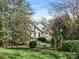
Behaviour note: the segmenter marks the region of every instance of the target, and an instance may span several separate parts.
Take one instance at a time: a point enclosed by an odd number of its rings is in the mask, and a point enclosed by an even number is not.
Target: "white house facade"
[[[51,35],[49,34],[51,34],[47,27],[40,22],[32,22],[31,25],[31,29],[30,27],[31,31],[31,34],[30,32],[31,37],[37,38],[42,37],[49,38],[47,39],[51,38]]]

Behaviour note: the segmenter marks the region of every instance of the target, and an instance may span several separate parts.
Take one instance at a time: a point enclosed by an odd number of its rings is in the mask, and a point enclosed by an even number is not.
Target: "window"
[[[45,28],[42,28],[43,31],[45,31]]]
[[[38,34],[40,38],[40,31]]]
[[[36,34],[34,31],[34,36],[35,38]]]

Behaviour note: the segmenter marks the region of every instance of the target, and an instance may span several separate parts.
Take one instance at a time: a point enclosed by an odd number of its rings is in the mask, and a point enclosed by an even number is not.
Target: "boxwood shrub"
[[[30,49],[31,48],[35,48],[37,46],[37,42],[35,41],[30,41],[29,44]]]
[[[41,37],[36,40],[44,43],[47,43],[47,39],[43,37]]]

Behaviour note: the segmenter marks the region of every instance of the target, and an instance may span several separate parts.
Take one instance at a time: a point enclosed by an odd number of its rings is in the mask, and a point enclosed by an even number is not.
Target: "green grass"
[[[65,54],[69,54],[67,52],[55,51],[45,51],[39,52],[33,51],[29,49],[20,48],[14,49],[16,48],[12,49],[0,48],[0,59],[67,59],[67,55]]]

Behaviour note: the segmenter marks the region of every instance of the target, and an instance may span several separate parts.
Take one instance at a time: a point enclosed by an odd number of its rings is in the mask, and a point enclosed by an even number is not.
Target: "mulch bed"
[[[59,49],[47,48],[39,48],[41,47],[35,48],[31,48],[33,49],[29,48],[28,48],[24,45],[15,45],[11,46],[6,46],[1,48],[21,48],[31,49],[33,51],[48,51],[57,50]]]
[[[49,51],[53,50],[57,50],[59,49],[47,48],[34,48],[31,50],[38,51]]]

